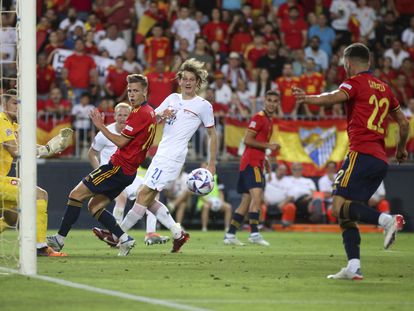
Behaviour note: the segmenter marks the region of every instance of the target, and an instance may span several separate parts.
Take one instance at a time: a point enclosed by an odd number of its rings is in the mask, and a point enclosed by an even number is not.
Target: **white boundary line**
[[[100,288],[78,283],[73,282],[62,279],[39,275],[33,275],[28,277],[45,281],[68,287],[85,290],[105,295],[110,296],[142,302],[150,304],[163,306],[169,308],[180,310],[193,311],[210,311],[209,309],[205,309],[169,301],[130,294],[125,293],[118,291],[111,290]],[[20,274],[17,270],[1,267],[0,266],[0,271],[7,272],[7,273]]]

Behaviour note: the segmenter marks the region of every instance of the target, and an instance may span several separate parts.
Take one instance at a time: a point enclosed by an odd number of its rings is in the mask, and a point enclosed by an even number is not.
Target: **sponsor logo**
[[[249,125],[250,128],[256,128],[256,122],[255,121],[251,121]]]
[[[10,129],[6,129],[6,136],[11,136],[13,133],[14,132]]]
[[[129,131],[133,131],[133,128],[131,126],[127,125],[126,124],[125,129]]]

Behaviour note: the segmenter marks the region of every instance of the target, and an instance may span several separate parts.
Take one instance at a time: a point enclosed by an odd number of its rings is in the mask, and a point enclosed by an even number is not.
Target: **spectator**
[[[134,23],[135,15],[134,0],[105,0],[104,12],[107,20],[108,25],[116,25],[116,29],[121,32],[123,39],[127,46],[131,45],[132,41],[132,26]],[[120,55],[121,55],[125,52],[126,48],[125,49]],[[114,55],[116,56],[111,56],[114,58],[119,55]],[[112,43],[115,44],[115,42]]]
[[[49,43],[45,46],[44,51],[46,54],[48,58],[48,61],[46,62],[50,63],[51,61],[51,57],[49,57],[54,50],[59,48],[63,48],[64,46],[64,42],[59,39],[63,36],[57,34],[60,31],[54,31],[50,33],[48,39]],[[61,29],[60,32],[62,32]]]
[[[118,56],[115,61],[115,67],[109,67],[107,77],[106,75],[105,88],[106,94],[112,98],[118,103],[124,100],[126,96],[127,88],[127,83],[126,79],[129,73],[123,68],[124,64],[123,56]]]
[[[405,75],[406,77],[407,84],[412,88],[410,89],[414,89],[414,70],[413,61],[409,58],[405,58],[402,63],[399,73]]]
[[[265,68],[269,71],[270,77],[272,81],[281,76],[283,67],[287,60],[284,56],[279,56],[279,48],[275,41],[268,41],[268,47],[267,54],[259,58],[257,62],[257,68]]]
[[[42,53],[37,56],[37,98],[44,101],[48,98],[50,90],[55,87],[55,83],[56,77],[55,72],[52,66],[47,64],[46,54]]]
[[[251,94],[251,98],[252,104],[250,108],[252,115],[260,111],[264,108],[265,95],[267,91],[276,89],[276,84],[272,80],[270,76],[269,71],[265,68],[260,68],[258,72],[256,80],[249,83],[249,87]]]
[[[293,94],[292,87],[300,87],[300,79],[293,75],[293,71],[292,64],[288,63],[284,63],[283,72],[282,76],[277,79],[276,84],[281,96],[281,108],[283,115],[287,117],[291,117],[295,118],[297,115],[299,107]]]
[[[319,191],[323,193],[327,218],[329,223],[336,223],[337,221],[336,217],[332,216],[332,197],[333,185],[335,180],[336,172],[336,164],[334,161],[330,161],[325,165],[326,170],[326,174],[321,177],[318,181],[318,185]]]
[[[179,10],[179,19],[175,20],[172,26],[171,31],[175,36],[176,42],[175,49],[178,49],[178,44],[179,40],[183,38],[187,40],[189,44],[189,51],[193,51],[194,47],[195,38],[200,32],[200,28],[197,22],[193,19],[189,17],[189,8],[186,6],[181,6]]]
[[[54,122],[60,120],[69,116],[72,108],[72,106],[70,102],[62,98],[62,94],[59,88],[54,87],[50,92],[49,99],[45,100],[44,108],[46,115],[49,119],[49,121]]]
[[[70,2],[71,7],[75,8],[77,12],[77,17],[82,20],[86,22],[89,12],[93,11],[92,10],[92,0],[71,0]]]
[[[216,104],[222,106],[217,106],[216,105],[215,110],[222,110],[226,113],[228,111],[228,107],[231,100],[232,91],[229,85],[225,82],[224,75],[221,71],[217,71],[214,75],[214,81],[210,86],[214,91],[215,96],[214,94]]]
[[[211,12],[211,21],[204,25],[202,31],[203,35],[207,38],[208,43],[211,45],[213,41],[217,41],[219,43],[221,52],[228,52],[227,43],[227,34],[229,25],[221,20],[221,13],[219,8],[214,8]]]
[[[396,23],[396,19],[395,14],[391,11],[387,11],[384,18],[383,22],[379,24],[376,30],[377,48],[383,49],[384,48],[386,49],[391,48],[393,42],[401,38],[402,29],[400,25]]]
[[[221,69],[222,73],[224,74],[225,80],[232,88],[232,89],[236,89],[239,77],[240,78],[247,82],[247,76],[245,71],[241,66],[241,61],[240,57],[238,53],[234,51],[230,53],[228,60],[228,64],[224,64]]]
[[[118,26],[115,24],[111,24],[107,29],[107,37],[101,41],[99,42],[98,47],[100,51],[102,51],[106,50],[109,54],[110,57],[114,59],[119,56],[121,56],[126,52],[127,48],[128,47],[126,42],[123,38],[119,37],[118,36]]]
[[[76,26],[73,32],[74,33],[68,33],[68,34],[65,41],[64,42],[64,48],[66,49],[73,50],[75,45],[75,41],[78,39],[79,39],[83,40],[84,38],[83,28],[80,26]]]
[[[319,13],[317,20],[317,24],[311,26],[308,32],[308,37],[309,39],[315,36],[317,36],[320,40],[320,48],[324,51],[325,51],[329,58],[332,54],[332,45],[334,44],[336,36],[335,32],[331,27],[327,25],[327,18],[322,12],[320,15]]]
[[[175,73],[168,70],[168,66],[165,64],[163,59],[158,59],[155,66],[155,70],[150,72],[146,75],[148,80],[148,102],[154,109],[158,107],[164,100],[168,96],[175,91],[176,86],[175,79]]]
[[[378,78],[383,81],[389,84],[392,88],[395,83],[397,79],[397,71],[392,68],[392,59],[389,57],[384,57],[383,60],[382,64],[382,68],[380,68],[380,70]]]
[[[92,32],[95,36],[95,34],[104,32],[104,30],[103,26],[101,22],[98,18],[97,15],[92,13],[91,15],[90,13],[84,25],[87,32]]]
[[[213,69],[214,65],[214,58],[207,51],[207,42],[205,38],[203,37],[197,37],[195,40],[195,47],[194,51],[190,53],[188,57],[190,58],[194,58],[199,61],[204,62],[206,68],[210,73]]]
[[[242,105],[246,107],[251,113],[252,109],[252,95],[249,89],[247,84],[244,80],[240,79],[239,78],[237,88],[235,92],[235,93],[239,99]]]
[[[91,80],[93,81],[97,80],[96,65],[92,58],[84,53],[84,44],[82,40],[78,39],[75,43],[75,47],[74,54],[66,58],[62,72],[62,79],[64,82],[67,78],[73,93],[73,105],[79,104],[81,94],[87,91]]]
[[[331,24],[336,33],[336,41],[341,44],[348,45],[351,41],[351,34],[348,27],[351,16],[356,10],[356,6],[354,2],[350,0],[334,0],[331,5],[330,10],[332,20]]]
[[[114,103],[112,99],[107,97],[103,97],[100,101],[98,105],[98,111],[104,114],[104,122],[106,126],[115,122],[115,119],[114,114],[115,114],[114,109]]]
[[[407,79],[405,75],[400,73],[401,74],[398,74],[394,89],[395,96],[401,105],[403,107],[407,107],[408,103],[408,100],[413,97],[413,91],[412,89],[407,82]]]
[[[232,51],[236,52],[240,54],[243,54],[248,44],[250,44],[252,40],[252,38],[250,30],[248,26],[245,22],[240,21],[233,24],[233,22],[229,27],[229,35],[230,39],[229,46],[229,50]],[[234,19],[239,16],[240,15],[236,15],[235,14]]]
[[[159,24],[155,24],[151,30],[152,36],[145,39],[144,45],[145,45],[144,49],[145,61],[148,66],[154,67],[158,59],[162,59],[166,65],[170,63],[170,58],[172,50],[171,43],[169,39],[164,35],[163,27]]]
[[[253,42],[246,47],[244,54],[244,58],[246,61],[246,67],[247,71],[251,74],[253,69],[256,68],[258,59],[263,56],[267,54],[267,46],[265,45],[265,41],[262,33],[260,32],[256,32],[253,38]]]
[[[355,12],[356,17],[360,24],[359,31],[360,29],[360,34],[372,47],[375,40],[375,29],[377,21],[377,17],[376,13],[373,8],[367,5],[365,0],[358,0],[358,7]]]
[[[289,18],[282,21],[280,28],[281,34],[281,39],[282,43],[292,50],[300,49],[305,47],[306,42],[308,25],[306,23],[300,16],[299,10],[295,5],[289,9]]]
[[[89,114],[93,111],[95,107],[90,104],[90,96],[87,92],[83,92],[80,97],[80,103],[72,107],[72,115],[74,120],[73,127],[76,132],[76,141],[78,146],[80,146],[79,150],[82,157],[89,148],[91,133],[91,122],[89,116]]]
[[[402,49],[402,44],[400,40],[396,39],[392,44],[392,48],[389,49],[385,51],[384,56],[385,57],[390,57],[391,59],[392,64],[392,68],[398,70],[400,67],[404,59],[409,57],[409,56],[408,52]]]
[[[267,44],[272,41],[277,42],[275,43],[280,44],[280,39],[278,35],[277,35],[274,27],[272,23],[268,21],[265,21],[264,25],[261,27],[261,31],[264,37],[266,44]]]
[[[290,12],[291,8],[295,7],[297,9],[298,15],[299,18],[304,19],[305,15],[305,13],[302,6],[295,0],[287,0],[287,1],[279,6],[276,17],[277,17],[278,22],[279,26],[285,21],[289,20]]]
[[[402,110],[407,118],[413,118],[414,116],[414,98],[410,98],[408,102],[408,103],[407,107],[403,107]]]
[[[123,67],[127,72],[131,74],[134,73],[141,73],[143,70],[141,64],[136,61],[136,56],[135,49],[132,47],[128,47],[126,52],[125,53],[124,67]]]
[[[390,214],[390,205],[389,201],[385,199],[386,193],[385,186],[383,181],[382,181],[378,188],[369,200],[368,205],[376,209],[378,212]]]
[[[307,58],[306,63],[306,71],[300,78],[301,86],[307,94],[312,95],[323,93],[325,86],[325,80],[323,75],[315,70],[315,62],[313,58]],[[314,115],[324,116],[324,108],[321,106],[314,105],[308,104],[310,105],[303,105],[307,116],[310,117]]]
[[[309,46],[305,49],[305,56],[308,60],[308,58],[312,58],[317,66],[318,66],[318,71],[326,71],[328,68],[329,63],[328,56],[325,51],[323,51],[320,47],[320,41],[319,37],[315,36],[311,38]]]
[[[189,53],[189,43],[186,38],[181,38],[179,42],[179,48],[174,55],[174,59],[172,65],[172,71],[176,72],[180,69],[179,68],[184,61],[188,59]]]
[[[293,59],[294,59],[292,63],[293,73],[294,76],[298,76],[299,77],[306,72],[306,62],[305,51],[302,49],[297,49],[299,50],[294,50],[292,54],[293,54]]]
[[[62,21],[59,26],[60,29],[66,32],[67,36],[72,36],[76,27],[78,26],[82,28],[83,32],[85,29],[84,23],[81,20],[77,18],[77,13],[75,8],[71,7],[68,10],[67,17],[63,20]]]
[[[88,54],[99,55],[99,51],[94,41],[94,34],[92,31],[88,31],[85,36],[85,53]]]
[[[404,44],[408,47],[413,47],[414,45],[414,15],[410,20],[410,26],[403,31],[401,39]]]
[[[135,11],[138,22],[139,21],[146,11],[150,9],[150,5],[151,1],[149,0],[139,0],[135,1]]]
[[[323,222],[324,213],[322,200],[318,199],[313,199],[314,192],[316,191],[316,186],[312,179],[303,177],[302,174],[302,163],[293,163],[291,169],[292,169],[291,184],[292,185],[288,194],[289,196],[293,197],[294,202],[297,209],[297,217],[303,220],[312,222],[313,223],[319,223]]]
[[[201,209],[201,217],[202,231],[206,232],[208,227],[210,211],[215,212],[224,212],[224,229],[226,233],[229,228],[231,218],[232,208],[230,203],[226,202],[224,196],[223,189],[224,191],[224,184],[219,184],[219,180],[216,173],[214,176],[214,188],[210,193],[205,196],[198,197],[197,205],[197,209]],[[207,163],[202,162],[201,167],[203,168],[207,168]]]
[[[264,201],[267,207],[266,212],[266,222],[268,226],[270,222],[270,217],[282,213],[281,222],[284,227],[288,226],[294,223],[296,214],[296,206],[292,203],[293,197],[289,196],[289,192],[292,186],[291,183],[291,178],[286,176],[287,168],[283,163],[277,165],[276,173],[270,171],[270,174],[266,174],[266,183],[264,193]]]

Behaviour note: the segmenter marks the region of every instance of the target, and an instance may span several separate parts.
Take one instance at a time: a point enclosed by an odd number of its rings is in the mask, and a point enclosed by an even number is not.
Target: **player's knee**
[[[338,221],[340,226],[343,232],[344,231],[352,229],[357,229],[357,223],[348,219],[341,219],[341,217]]]

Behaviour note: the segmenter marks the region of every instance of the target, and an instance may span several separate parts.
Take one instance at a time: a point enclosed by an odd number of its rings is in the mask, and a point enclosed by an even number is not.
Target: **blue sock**
[[[230,227],[228,231],[229,234],[236,234],[236,232],[240,227],[244,220],[244,215],[238,214],[239,213],[234,213],[233,217],[231,221]]]
[[[348,258],[348,260],[355,259],[360,259],[360,246],[361,240],[359,232],[360,231],[356,228],[348,228],[350,229],[345,229],[342,234],[344,247]]]
[[[379,217],[381,213],[380,213],[374,209],[369,207],[365,204],[352,201],[345,201],[344,205],[340,208],[340,217],[344,219],[349,219],[353,221],[361,221],[365,223],[371,224],[378,225]]]
[[[83,205],[83,202],[73,199],[69,198],[68,201],[63,218],[62,219],[60,227],[58,233],[60,235],[66,237],[69,232],[70,231],[73,224],[75,224],[79,217],[81,209]]]
[[[259,232],[258,228],[259,220],[259,213],[257,212],[249,212],[248,216],[249,218],[250,230],[251,234],[253,233],[257,233]]]
[[[107,229],[113,234],[119,238],[124,234],[124,232],[116,221],[113,215],[106,210],[105,209],[101,209],[96,213],[94,215],[95,218]]]

